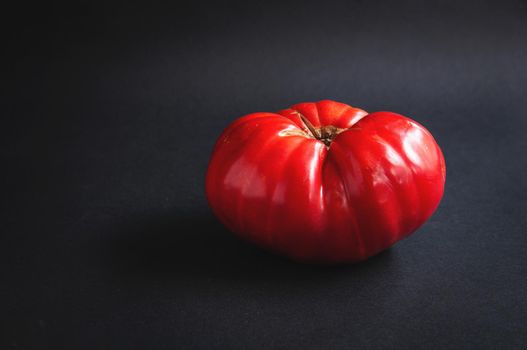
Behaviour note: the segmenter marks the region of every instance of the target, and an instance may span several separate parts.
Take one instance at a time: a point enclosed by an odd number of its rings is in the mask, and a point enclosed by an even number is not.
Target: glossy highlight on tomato
[[[329,263],[358,262],[379,253],[418,229],[435,211],[443,195],[446,172],[444,157],[433,137],[423,126],[408,118],[392,112],[377,112],[369,114],[363,110],[338,102],[325,100],[314,103],[301,103],[275,113],[253,113],[237,119],[226,128],[217,141],[212,154],[206,176],[206,195],[214,214],[233,232],[241,237],[262,247],[302,262]]]

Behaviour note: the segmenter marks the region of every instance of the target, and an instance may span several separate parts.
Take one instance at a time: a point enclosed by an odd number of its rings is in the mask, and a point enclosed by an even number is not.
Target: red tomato
[[[215,145],[206,176],[206,194],[213,212],[229,229],[245,239],[298,261],[326,263],[353,262],[361,261],[386,249],[416,230],[433,214],[443,195],[446,171],[443,155],[431,134],[420,124],[401,115],[390,112],[369,113],[339,102],[326,100],[315,103],[302,103],[276,113],[253,113],[235,120],[222,134]]]

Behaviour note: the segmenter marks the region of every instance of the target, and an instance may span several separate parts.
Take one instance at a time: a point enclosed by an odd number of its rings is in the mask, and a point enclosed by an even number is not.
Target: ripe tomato
[[[216,216],[232,231],[251,242],[299,261],[329,263],[361,261],[391,246],[420,227],[435,211],[443,195],[446,171],[443,155],[431,134],[420,124],[401,115],[390,112],[369,113],[339,102],[326,100],[314,103],[302,103],[276,113],[253,113],[235,120],[222,134],[215,145],[206,176],[206,192],[209,203]]]

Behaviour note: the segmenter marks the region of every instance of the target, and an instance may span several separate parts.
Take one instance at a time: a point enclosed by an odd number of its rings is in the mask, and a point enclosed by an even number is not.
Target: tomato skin
[[[443,195],[446,171],[443,154],[430,133],[422,126],[409,118],[390,112],[369,113],[335,101],[326,100],[314,103],[302,103],[276,113],[254,113],[235,120],[220,136],[215,146],[206,175],[206,195],[213,212],[230,230],[247,240],[298,261],[324,263],[358,262],[376,254],[409,235],[422,225],[435,211]],[[315,128],[332,125],[340,130],[329,146],[311,135],[301,116],[305,117]]]

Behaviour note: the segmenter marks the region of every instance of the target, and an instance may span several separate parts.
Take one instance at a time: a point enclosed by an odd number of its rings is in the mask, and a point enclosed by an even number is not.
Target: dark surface
[[[527,113],[527,5],[526,1],[389,3],[367,1],[346,3],[262,4],[225,3],[211,7],[199,2],[188,8],[178,5],[113,3],[76,5],[28,5],[3,11],[4,59],[1,82],[2,224],[0,247],[0,349],[188,349],[299,348],[305,349],[410,348],[525,348],[527,340]],[[275,111],[295,103],[330,98],[370,110],[392,110],[414,118],[429,129],[443,149],[447,163],[446,194],[437,212],[415,235],[369,261],[355,266],[323,267],[298,265],[261,251],[232,237],[212,216],[203,194],[204,174],[215,137],[236,117],[255,111]]]

